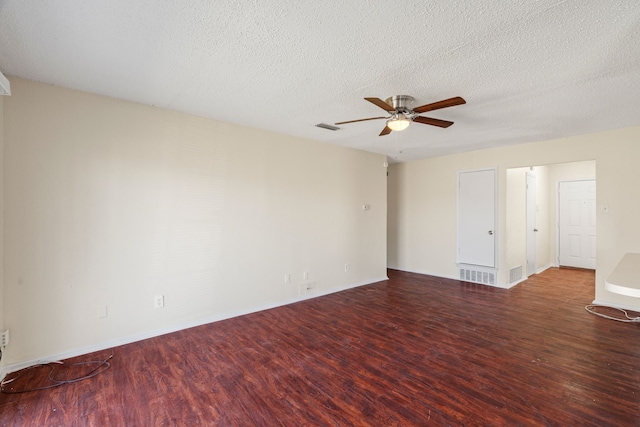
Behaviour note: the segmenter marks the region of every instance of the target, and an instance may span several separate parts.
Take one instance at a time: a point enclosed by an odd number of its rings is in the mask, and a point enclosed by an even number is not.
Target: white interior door
[[[459,190],[458,195],[458,263],[482,266],[495,268],[495,241],[496,235],[495,231],[496,171],[492,170],[467,171],[459,172],[458,177]]]
[[[559,262],[561,266],[595,269],[596,265],[596,180],[584,180],[582,181],[571,181],[561,182],[559,186]]]
[[[526,269],[526,276],[528,277],[536,273],[537,256],[536,237],[537,230],[536,225],[537,202],[536,199],[536,179],[535,175],[527,173],[526,178],[526,256],[527,260]]]

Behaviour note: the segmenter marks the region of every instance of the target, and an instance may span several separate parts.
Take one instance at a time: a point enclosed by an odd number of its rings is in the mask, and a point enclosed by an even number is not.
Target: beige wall
[[[549,190],[549,167],[545,166],[534,166],[532,172],[536,177],[536,203],[537,207],[536,216],[536,227],[538,231],[536,234],[536,271],[538,272],[547,268],[553,265],[553,258],[551,252],[551,230],[555,228],[554,224],[555,212],[551,210],[550,199],[552,196]]]
[[[4,102],[5,181],[4,254],[4,317],[12,335],[6,362],[16,364],[54,355],[79,353],[194,325],[384,279],[386,275],[386,172],[383,156],[191,116],[12,78],[12,96]],[[318,288],[309,293],[300,290],[305,271]],[[165,308],[154,309],[154,295],[165,295]],[[107,317],[97,318],[106,305]],[[361,207],[365,203],[372,207],[366,212]]]
[[[386,180],[383,156],[352,150],[30,82],[12,78],[12,96],[0,102],[4,211],[0,319],[12,334],[4,362],[15,365],[51,356],[75,354],[383,279],[388,238],[388,267],[455,278],[457,170],[499,166],[499,283],[508,279],[507,169],[596,159],[599,206],[606,204],[610,213],[598,212],[598,250],[596,297],[599,301],[640,308],[638,301],[605,291],[604,280],[625,252],[640,252],[640,228],[637,224],[640,196],[631,190],[640,180],[640,127],[391,165]],[[304,271],[319,287],[318,293],[300,294]],[[164,294],[166,307],[153,309],[153,296]],[[548,187],[554,186],[559,172],[548,169]],[[548,259],[554,259],[553,237],[549,238]],[[99,309],[107,306],[107,317],[98,318]],[[549,198],[549,211],[556,209]],[[372,210],[361,210],[366,202]]]
[[[506,171],[506,248],[506,259],[505,270],[509,271],[514,268],[518,267],[522,267],[522,278],[526,277],[527,270],[526,251],[526,210],[527,206],[526,199],[526,175],[530,168],[513,168]],[[506,283],[510,283],[508,279]]]
[[[640,128],[636,127],[567,138],[471,152],[390,166],[388,183],[389,205],[388,267],[446,277],[457,277],[455,260],[456,242],[456,172],[460,170],[499,166],[499,204],[498,217],[499,283],[507,283],[509,265],[507,261],[506,182],[507,169],[528,166],[596,160],[598,206],[607,205],[610,211],[605,214],[599,209],[597,220],[597,265],[595,298],[601,302],[640,308],[640,302],[635,299],[610,293],[604,289],[604,280],[626,252],[640,252],[640,229],[637,218],[640,207],[640,193],[632,191],[640,181],[640,168],[636,165],[640,154]],[[550,186],[554,179],[549,175]]]
[[[4,316],[4,290],[3,267],[4,264],[3,259],[3,250],[4,246],[3,241],[3,230],[4,208],[4,184],[3,186],[4,168],[3,156],[4,150],[4,97],[0,95],[0,331],[3,331],[5,323]],[[1,372],[5,364],[5,360],[4,356],[0,362],[0,370]]]

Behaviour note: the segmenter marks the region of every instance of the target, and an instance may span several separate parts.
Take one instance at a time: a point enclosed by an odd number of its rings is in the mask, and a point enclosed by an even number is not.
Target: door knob
[[[538,232],[538,229],[536,228],[535,227],[533,231],[535,232]]]
[[[489,230],[488,233],[489,235],[493,235],[493,231],[491,230]]]

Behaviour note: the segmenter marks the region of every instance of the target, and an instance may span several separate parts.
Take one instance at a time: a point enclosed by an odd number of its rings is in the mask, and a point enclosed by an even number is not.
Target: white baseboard
[[[388,269],[417,274],[425,275],[434,277],[439,278],[460,281],[459,277],[455,276],[457,277],[439,275],[433,274],[435,273],[421,271],[411,270],[395,267],[388,267]]]
[[[527,280],[529,278],[527,277],[522,277],[516,281],[503,286],[504,285],[499,285],[495,286],[498,287],[506,289],[510,289],[523,282]],[[540,274],[546,270],[553,267],[551,264],[549,264],[545,266],[538,269],[537,269],[535,274]]]
[[[508,284],[504,286],[495,286],[505,289],[510,289],[514,287],[520,283],[525,281],[529,278],[525,277],[523,277],[518,280],[514,282]]]
[[[547,264],[546,266],[539,268],[536,272],[536,274],[539,274],[550,268],[554,267],[555,266],[551,264]],[[557,267],[556,265],[555,267]]]
[[[526,280],[526,277],[520,280],[513,283],[505,284],[484,284],[472,282],[467,282],[463,280],[456,276],[455,277],[438,275],[432,273],[426,272],[409,270],[398,268],[393,267],[389,267],[389,269],[407,272],[411,273],[418,274],[426,275],[438,278],[447,279],[458,281],[462,281],[468,283],[472,283],[478,285],[484,286],[488,286],[503,289],[509,289],[516,285],[522,281]]]
[[[510,289],[514,287],[520,283],[525,281],[529,278],[527,277],[522,277],[516,281],[507,285],[503,286],[499,285],[496,287],[500,287],[506,289]],[[538,269],[537,269],[535,274],[540,274],[546,270],[553,267],[553,265],[549,264],[545,266]]]
[[[327,295],[362,286],[368,285],[389,279],[386,275],[384,277],[350,285],[337,289],[332,289],[328,291],[320,291],[307,297],[303,296],[286,300],[282,302],[263,305],[233,312],[210,316],[195,320],[174,325],[170,327],[149,331],[143,333],[130,335],[84,347],[42,357],[34,360],[30,360],[16,363],[5,366],[0,370],[0,378],[4,378],[7,374],[32,366],[53,361],[57,361],[79,356],[139,341],[164,335],[186,329],[266,310],[294,303]]]

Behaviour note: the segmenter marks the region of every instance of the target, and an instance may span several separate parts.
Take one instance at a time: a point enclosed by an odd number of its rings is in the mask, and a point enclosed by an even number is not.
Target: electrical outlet
[[[350,264],[348,263],[347,262],[344,266],[344,270],[345,272],[349,272],[350,270]]]
[[[308,280],[309,278],[309,272],[305,271],[304,273],[303,271],[303,280]]]
[[[291,279],[291,275],[289,274],[285,274],[284,279],[284,283],[290,283]]]
[[[156,308],[160,308],[164,307],[164,296],[162,295],[156,295],[154,298],[154,307]]]
[[[300,295],[308,294],[317,292],[319,288],[319,283],[316,281],[307,281],[309,282],[304,282],[299,284],[299,291]]]
[[[9,343],[9,330],[7,329],[0,334],[0,347],[6,347]]]

